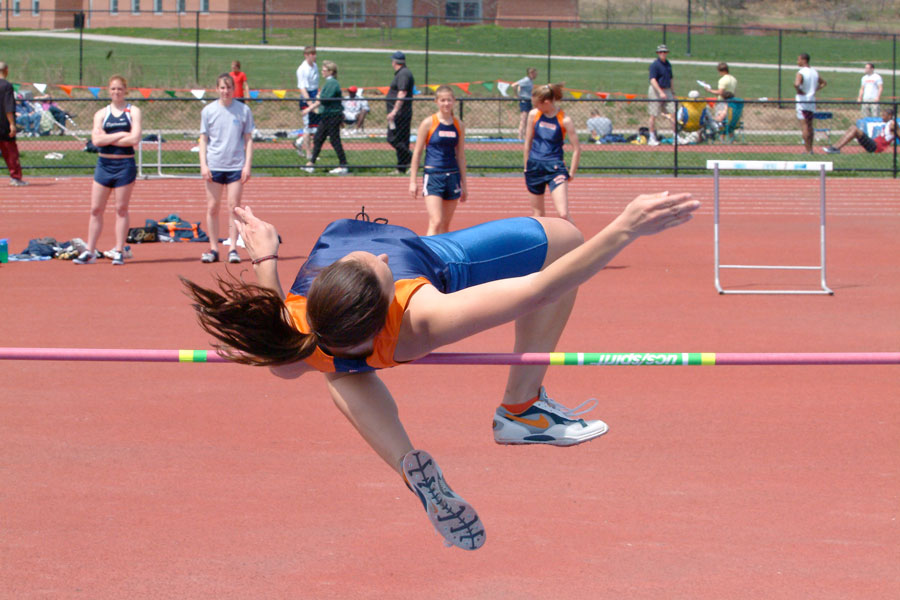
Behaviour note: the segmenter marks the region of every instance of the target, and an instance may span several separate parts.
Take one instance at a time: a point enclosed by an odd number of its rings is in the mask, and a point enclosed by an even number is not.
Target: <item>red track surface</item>
[[[319,376],[286,383],[260,370],[232,365],[112,364],[0,362],[0,598],[607,598],[896,598],[900,583],[900,465],[897,367],[552,368],[546,382],[554,398],[571,405],[595,394],[611,433],[589,444],[571,449],[496,446],[491,439],[490,419],[506,378],[502,367],[411,366],[384,372],[414,441],[437,457],[453,487],[477,507],[488,531],[487,544],[475,554],[441,547],[417,501],[363,443],[331,405]],[[704,179],[581,178],[572,184],[573,214],[585,233],[597,231],[636,191],[689,190],[706,203],[693,224],[632,246],[583,289],[559,349],[591,351],[897,351],[900,338],[900,187],[891,180],[829,180],[828,265],[833,296],[717,296],[713,289],[711,181]],[[199,244],[134,245],[135,258],[120,270],[103,263],[85,268],[58,261],[1,265],[0,346],[32,346],[206,348],[175,276],[180,274],[202,282],[225,267],[199,264]],[[405,178],[305,178],[252,180],[244,200],[277,225],[284,238],[279,269],[287,285],[323,224],[365,210],[420,231],[426,226],[423,205],[405,195]],[[723,181],[723,260],[797,265],[817,259],[817,188],[815,179]],[[34,236],[86,236],[89,180],[34,180],[29,188],[1,192],[0,233],[17,252]],[[200,221],[205,209],[200,181],[138,181],[131,213],[133,223],[174,213]],[[527,212],[524,186],[519,178],[480,178],[471,180],[471,201],[457,212],[455,227]],[[728,273],[727,286],[814,283],[811,274]],[[512,329],[506,326],[449,348],[453,351],[509,351]],[[112,210],[100,246],[112,246]]]

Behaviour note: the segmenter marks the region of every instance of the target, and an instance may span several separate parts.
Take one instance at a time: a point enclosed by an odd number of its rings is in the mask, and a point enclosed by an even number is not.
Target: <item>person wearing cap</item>
[[[361,91],[355,85],[348,88],[348,96],[342,101],[344,124],[348,127],[353,126],[353,132],[348,130],[348,134],[353,133],[364,133],[364,121],[370,109],[368,103],[364,98]]]
[[[648,105],[650,138],[647,145],[655,146],[659,144],[656,129],[656,116],[662,115],[671,120],[675,110],[673,84],[673,73],[671,63],[667,60],[669,50],[665,44],[659,44],[656,50],[657,58],[649,67],[649,78],[648,97],[650,101]]]
[[[397,51],[392,56],[392,66],[395,73],[388,92],[386,105],[388,126],[387,141],[396,150],[397,164],[397,170],[401,175],[405,173],[411,162],[412,154],[409,148],[410,131],[412,118],[412,102],[408,99],[412,98],[414,87],[414,78],[411,72],[406,66],[406,57],[402,51]]]

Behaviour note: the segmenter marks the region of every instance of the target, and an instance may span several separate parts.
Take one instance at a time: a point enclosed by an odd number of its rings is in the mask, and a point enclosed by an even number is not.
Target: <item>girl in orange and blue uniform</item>
[[[545,216],[544,191],[549,186],[551,197],[558,214],[562,218],[572,220],[568,208],[567,183],[573,179],[577,171],[580,157],[580,148],[573,121],[555,104],[562,99],[562,84],[547,84],[535,88],[532,95],[532,100],[535,107],[528,115],[524,148],[524,170],[527,189],[531,197],[533,216]],[[571,169],[566,169],[563,146],[567,136],[573,148]]]
[[[417,138],[410,168],[409,193],[415,198],[418,192],[417,171],[423,147],[425,154],[423,193],[429,218],[427,236],[448,232],[450,222],[457,206],[457,201],[466,202],[467,196],[465,147],[465,127],[454,115],[455,98],[451,88],[443,84],[435,91],[435,102],[438,107],[438,112],[422,121],[417,132]]]

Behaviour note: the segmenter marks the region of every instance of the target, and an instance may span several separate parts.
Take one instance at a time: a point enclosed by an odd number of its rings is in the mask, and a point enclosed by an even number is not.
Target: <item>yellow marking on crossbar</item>
[[[705,366],[712,365],[716,365],[716,358],[715,360],[716,354],[714,353],[701,353],[701,365]]]

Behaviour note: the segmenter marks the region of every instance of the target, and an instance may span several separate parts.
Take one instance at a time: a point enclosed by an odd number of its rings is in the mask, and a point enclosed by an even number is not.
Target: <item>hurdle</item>
[[[195,164],[163,163],[162,150],[163,133],[161,129],[156,131],[157,138],[157,142],[146,142],[142,140],[137,144],[137,178],[145,180],[152,177],[163,179],[198,179],[203,178],[198,174],[188,174],[176,175],[163,173],[163,167],[190,167],[195,169],[199,173],[200,167],[199,162]],[[144,163],[144,147],[145,142],[147,144],[156,144],[156,163]],[[154,174],[144,172],[145,165],[148,167],[156,167],[156,173]]]
[[[833,163],[827,162],[763,161],[755,160],[740,161],[736,160],[707,160],[706,166],[707,170],[713,170],[714,184],[714,242],[715,286],[719,295],[730,294],[805,294],[834,295],[826,282],[826,187],[825,172],[833,170]],[[819,224],[820,264],[811,266],[799,265],[762,265],[720,264],[720,235],[719,231],[720,217],[720,170],[745,170],[811,172],[818,172],[820,184],[820,219]],[[777,289],[755,290],[744,290],[724,289],[721,284],[720,269],[818,270],[820,274],[820,290],[783,290]]]

